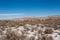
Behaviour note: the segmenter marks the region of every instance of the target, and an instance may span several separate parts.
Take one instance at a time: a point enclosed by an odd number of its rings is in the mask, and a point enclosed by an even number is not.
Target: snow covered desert
[[[12,21],[12,23],[11,23],[5,20],[5,21],[2,20],[2,21],[0,20],[0,40],[60,40],[60,25],[56,25],[56,24],[58,21],[56,22],[56,20],[58,20],[59,18],[55,18],[55,17],[53,17],[51,18],[51,17],[49,17],[45,19],[43,18],[43,20],[41,19],[42,21],[41,22],[40,21],[37,23],[37,19],[39,19],[40,18],[30,17],[30,18],[23,18],[21,19],[21,22],[17,21],[17,20],[20,20],[20,19],[11,19],[14,20],[14,21]],[[25,22],[22,22],[22,20],[24,19]],[[19,24],[19,23],[24,23],[24,25],[23,24]],[[52,21],[52,23],[50,24],[50,22]],[[17,25],[15,25],[15,21]],[[27,21],[30,21],[29,23]],[[46,22],[43,22],[43,21],[46,21]],[[54,20],[55,22],[53,23]],[[53,20],[52,18],[54,18]],[[48,20],[48,22],[46,20]],[[4,23],[2,24],[2,22]],[[53,26],[52,24],[54,24]],[[36,20],[36,21],[33,21]],[[30,19],[28,20],[28,19]],[[33,19],[35,19],[33,20]],[[7,22],[5,23],[5,22]],[[34,22],[36,22],[34,23]],[[26,20],[27,20],[27,21]],[[18,23],[19,22],[19,23]],[[25,22],[26,22],[26,23]],[[47,22],[47,23],[46,22]],[[49,23],[48,23],[49,22]],[[47,24],[48,23],[48,24]],[[55,24],[54,23],[55,23]],[[60,24],[60,23],[59,23]]]

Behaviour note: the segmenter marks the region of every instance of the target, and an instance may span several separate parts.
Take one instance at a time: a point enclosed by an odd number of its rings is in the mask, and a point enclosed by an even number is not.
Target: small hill
[[[44,24],[48,24],[48,25],[53,27],[59,25],[60,25],[60,16],[49,16],[45,17],[30,17],[20,18],[16,18],[8,20],[0,20],[0,26],[21,26],[27,24],[33,24],[31,25],[36,24],[41,24],[39,23],[46,25]]]

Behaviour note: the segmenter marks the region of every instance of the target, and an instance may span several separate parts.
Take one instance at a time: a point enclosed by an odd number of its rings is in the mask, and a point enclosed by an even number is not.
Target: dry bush
[[[53,33],[53,29],[51,28],[46,28],[44,32],[46,34],[52,34]]]
[[[29,38],[26,39],[31,40],[35,40],[35,37],[33,36]]]
[[[14,31],[9,30],[8,32],[7,30],[6,36],[7,34],[7,39],[10,40],[14,40],[15,34],[14,36]]]
[[[26,36],[24,34],[20,36],[17,36],[19,40],[25,40],[26,38]]]
[[[57,34],[60,35],[60,32]]]
[[[53,40],[53,37],[52,36],[48,36],[48,33],[46,36],[45,34],[41,36],[41,40]]]
[[[4,26],[0,26],[0,28],[3,32],[4,28],[5,30]]]
[[[2,29],[0,29],[0,35],[2,35]]]
[[[42,34],[42,30],[40,28],[38,31],[39,34]]]
[[[27,29],[25,31],[31,30],[29,28],[29,27],[24,28]]]
[[[6,34],[7,36],[7,40],[25,40],[25,35],[23,34],[22,36],[19,32],[18,34],[18,30],[12,31],[8,29]]]
[[[53,37],[52,36],[48,36],[47,35],[46,40],[53,40]]]
[[[6,40],[6,36],[2,35],[0,35],[0,40]]]
[[[19,38],[15,35],[15,31],[11,31],[11,29],[8,29],[6,33],[7,39],[8,40],[19,40]]]
[[[41,38],[41,40],[46,40],[46,35],[42,35]]]

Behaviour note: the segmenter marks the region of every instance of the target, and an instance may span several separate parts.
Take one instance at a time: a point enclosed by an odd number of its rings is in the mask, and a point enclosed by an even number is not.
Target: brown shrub
[[[60,35],[60,32],[57,34]]]
[[[46,36],[45,34],[41,36],[41,40],[53,40],[53,37],[52,36],[48,36],[48,33]]]
[[[51,28],[46,28],[44,32],[46,34],[52,34],[53,33],[53,29]]]
[[[35,37],[31,37],[27,40],[35,40]]]
[[[42,29],[38,30],[39,35],[41,33],[42,35],[42,30],[40,30]]]
[[[53,37],[52,36],[48,36],[47,38],[46,36],[46,40],[53,40]]]
[[[41,38],[41,40],[46,40],[46,35],[42,35]]]

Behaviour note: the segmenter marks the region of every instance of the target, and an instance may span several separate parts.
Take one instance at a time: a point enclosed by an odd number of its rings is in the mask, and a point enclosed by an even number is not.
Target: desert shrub
[[[33,37],[31,37],[27,40],[35,40],[35,39],[34,35]]]
[[[21,40],[25,40],[26,36],[22,35],[21,36],[17,36],[18,39]]]
[[[52,36],[48,36],[47,35],[46,40],[53,40],[53,37]]]
[[[39,34],[42,34],[42,30],[40,28],[38,31]]]
[[[14,36],[14,34],[10,31],[9,31],[5,34],[7,35],[7,39],[11,39],[12,40]]]
[[[57,34],[60,35],[60,32]]]
[[[2,35],[2,29],[0,29],[0,35]]]
[[[46,36],[44,35],[42,35],[41,38],[41,40],[46,40]]]
[[[46,28],[44,32],[46,34],[52,34],[53,32],[52,28]]]
[[[51,36],[45,35],[45,34],[41,36],[41,40],[53,40],[53,37]]]

